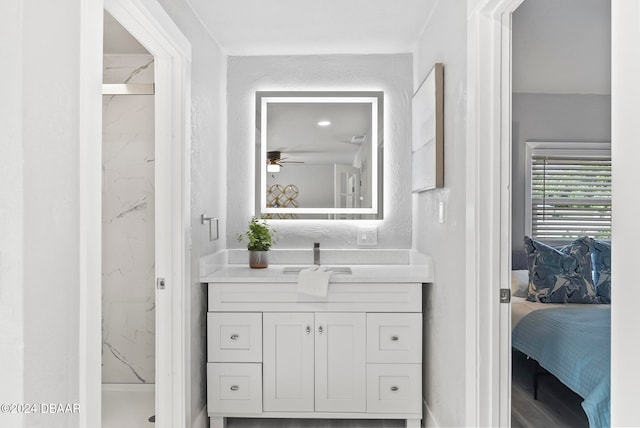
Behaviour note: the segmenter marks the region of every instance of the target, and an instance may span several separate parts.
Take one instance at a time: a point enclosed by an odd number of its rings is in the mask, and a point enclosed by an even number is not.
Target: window
[[[530,237],[548,242],[562,242],[586,235],[603,240],[611,240],[611,152],[609,143],[551,143],[527,142],[528,176],[527,188],[528,192],[527,224]]]

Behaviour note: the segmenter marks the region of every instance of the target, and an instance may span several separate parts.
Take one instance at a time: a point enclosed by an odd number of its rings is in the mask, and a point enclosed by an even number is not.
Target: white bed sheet
[[[587,308],[595,310],[607,309],[610,308],[610,304],[591,304],[569,303],[565,304],[557,303],[546,303],[532,302],[520,297],[511,297],[511,306],[512,316],[511,325],[513,329],[523,317],[532,312],[537,310],[561,307],[574,307]]]

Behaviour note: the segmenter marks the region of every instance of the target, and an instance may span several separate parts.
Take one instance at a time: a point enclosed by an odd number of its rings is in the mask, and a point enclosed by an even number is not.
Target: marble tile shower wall
[[[103,95],[103,201],[102,235],[103,243],[102,270],[102,377],[103,383],[154,383],[155,362],[154,225],[154,100],[152,95]],[[153,57],[149,55],[104,55],[104,83],[153,83]]]

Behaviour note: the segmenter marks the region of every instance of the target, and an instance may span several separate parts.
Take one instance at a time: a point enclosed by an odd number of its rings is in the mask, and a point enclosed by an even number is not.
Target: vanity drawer
[[[367,318],[367,363],[422,363],[422,315],[418,313],[368,313]]]
[[[209,362],[262,362],[262,313],[228,313],[208,312],[207,317],[207,349]]]
[[[367,364],[367,412],[372,413],[421,413],[421,385],[422,381],[421,370],[421,364]]]
[[[207,363],[207,407],[208,413],[262,413],[262,365],[253,363]]]

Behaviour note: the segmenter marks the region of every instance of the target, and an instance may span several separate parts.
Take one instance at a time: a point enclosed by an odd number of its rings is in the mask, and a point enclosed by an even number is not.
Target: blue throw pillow
[[[593,239],[591,251],[592,252],[593,274],[593,279],[596,290],[596,295],[600,298],[603,303],[611,303],[611,246],[609,242],[602,241]]]
[[[591,238],[583,237],[563,247],[555,248],[525,236],[524,243],[529,273],[529,287],[527,300],[544,303],[597,303],[601,302],[596,296],[595,288],[593,283],[591,253]]]

